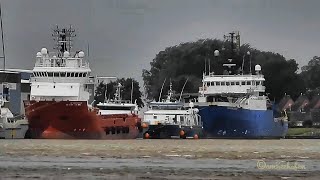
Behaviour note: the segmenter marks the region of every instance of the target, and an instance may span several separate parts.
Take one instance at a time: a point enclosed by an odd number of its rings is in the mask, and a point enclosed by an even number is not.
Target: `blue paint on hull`
[[[203,122],[204,131],[207,137],[235,138],[278,138],[282,137],[286,134],[288,129],[288,125],[287,121],[278,120],[278,121],[274,119],[272,110],[251,110],[236,108],[232,108],[217,106],[206,106],[204,107],[199,107],[199,113]]]

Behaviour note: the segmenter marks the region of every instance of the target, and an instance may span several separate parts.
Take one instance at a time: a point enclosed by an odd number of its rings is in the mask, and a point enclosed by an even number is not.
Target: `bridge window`
[[[65,72],[61,72],[60,75],[61,77],[65,77],[66,75],[66,73]]]
[[[54,75],[54,77],[59,77],[59,73],[55,72]]]
[[[235,84],[235,82],[231,82],[231,86],[234,86]]]
[[[226,86],[229,86],[230,84],[230,82],[226,82]]]
[[[240,85],[240,82],[235,82],[236,85]]]
[[[247,85],[251,85],[251,81],[247,81]]]
[[[211,86],[214,86],[215,84],[215,82],[211,82]]]
[[[157,119],[157,116],[153,116],[153,119]]]
[[[74,77],[74,73],[71,73],[70,77]]]
[[[260,85],[260,81],[257,81],[256,84],[257,86]]]
[[[220,82],[216,82],[216,86],[220,86]]]
[[[246,83],[247,82],[243,81],[242,80],[241,85],[246,85]]]
[[[225,82],[221,82],[221,86],[225,86]]]

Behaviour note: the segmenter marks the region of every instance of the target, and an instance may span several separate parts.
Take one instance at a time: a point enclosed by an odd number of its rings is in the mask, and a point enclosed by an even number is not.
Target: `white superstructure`
[[[116,90],[115,94],[115,98],[110,100],[107,100],[103,103],[98,103],[97,106],[98,110],[99,108],[99,112],[97,112],[101,115],[106,115],[125,114],[138,114],[138,106],[136,102],[134,103],[128,100],[122,100],[121,97],[121,89],[122,85],[119,83]]]
[[[85,55],[83,51],[79,51],[72,54],[68,50],[72,49],[69,42],[73,32],[73,29],[57,29],[54,31],[57,39],[59,51],[56,53],[49,53],[46,48],[42,48],[41,51],[36,54],[36,62],[33,71],[33,75],[31,78],[31,89],[30,100],[41,101],[67,101],[65,100],[74,101],[88,101],[91,94],[94,93],[92,88],[89,88],[89,85],[94,83],[94,78],[90,76],[91,70],[89,67],[89,62],[85,60]]]
[[[180,102],[174,101],[173,102],[171,98],[173,94],[172,91],[172,85],[170,82],[170,88],[168,94],[167,99],[164,100],[160,102],[150,102],[149,105],[149,110],[145,112],[144,113],[144,122],[150,125],[156,125],[160,124],[165,125],[170,125],[191,126],[195,126],[202,125],[201,119],[199,115],[196,113],[198,113],[198,109],[197,108],[193,108],[193,103],[189,104],[190,108],[187,109],[183,108],[184,104]]]
[[[265,79],[261,72],[261,66],[256,64],[255,68],[256,74],[249,74],[217,75],[213,73],[209,73],[208,75],[203,74],[202,87],[199,87],[199,93],[198,104],[201,106],[213,105],[239,108],[257,110],[266,110],[268,98],[264,95],[265,89],[264,83]]]

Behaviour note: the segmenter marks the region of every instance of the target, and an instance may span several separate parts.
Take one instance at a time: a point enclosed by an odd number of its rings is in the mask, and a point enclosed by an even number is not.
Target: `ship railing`
[[[44,57],[40,59],[37,59],[36,64],[35,62],[35,67],[67,67],[84,68],[88,68],[89,66],[89,62],[85,61],[84,59],[75,57],[73,58],[54,58]],[[74,61],[74,63],[67,63],[67,61]]]
[[[245,78],[250,77],[255,77],[262,78],[265,76],[261,74],[255,75],[251,74],[250,76],[250,74],[242,75],[238,74],[232,75],[216,75],[211,73],[208,75],[203,76],[206,77],[247,77]]]

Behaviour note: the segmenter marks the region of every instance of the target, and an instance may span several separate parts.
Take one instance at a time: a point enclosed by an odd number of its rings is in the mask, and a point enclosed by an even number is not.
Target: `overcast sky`
[[[1,0],[2,5],[7,64],[8,68],[32,69],[35,61],[35,55],[43,46],[52,51],[53,43],[51,35],[51,30],[55,24],[63,26],[71,24],[76,28],[77,33],[75,49],[82,49],[86,51],[87,44],[90,43],[90,55],[91,69],[95,74],[122,77],[132,77],[141,81],[141,73],[143,68],[150,68],[149,62],[154,58],[157,53],[166,47],[176,45],[182,42],[195,41],[202,38],[221,38],[225,34],[234,30],[240,30],[242,43],[249,43],[254,47],[261,50],[277,52],[288,58],[295,58],[300,65],[305,65],[309,59],[316,55],[320,55],[320,37],[319,33],[320,27],[320,1],[316,0],[217,0]]]

